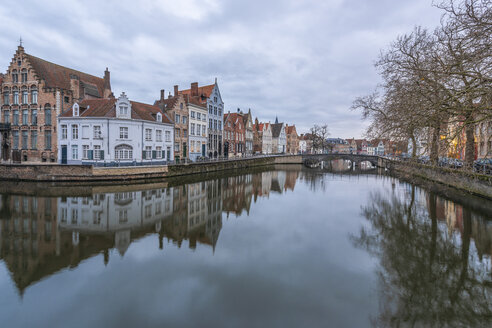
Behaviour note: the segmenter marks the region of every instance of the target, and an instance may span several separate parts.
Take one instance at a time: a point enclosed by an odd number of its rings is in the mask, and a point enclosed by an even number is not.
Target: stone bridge
[[[356,164],[357,167],[362,162],[366,161],[377,167],[386,167],[386,165],[388,160],[380,156],[367,155],[355,154],[344,154],[330,153],[328,154],[309,154],[303,155],[303,163],[307,166],[312,166],[323,161],[330,161],[340,159],[344,160],[348,160]]]

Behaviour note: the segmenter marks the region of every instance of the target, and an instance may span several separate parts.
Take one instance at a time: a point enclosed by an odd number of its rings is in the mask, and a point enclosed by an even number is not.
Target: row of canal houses
[[[170,161],[197,160],[208,158],[240,157],[258,154],[299,153],[299,140],[295,127],[282,123],[262,123],[252,117],[251,110],[226,112],[217,81],[209,85],[199,86],[197,82],[191,83],[190,88],[182,90],[175,84],[173,94],[161,90],[159,98],[152,104],[137,102],[123,92],[116,97],[111,90],[110,72],[107,68],[102,78],[52,63],[27,53],[20,44],[5,74],[0,74],[0,88],[2,92],[0,116],[0,161],[5,162],[57,162],[63,164],[133,163],[165,164]]]

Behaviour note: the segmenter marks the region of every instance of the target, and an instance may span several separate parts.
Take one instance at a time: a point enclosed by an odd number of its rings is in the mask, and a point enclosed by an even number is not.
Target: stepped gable
[[[45,81],[45,86],[49,88],[59,88],[67,90],[71,90],[71,78],[74,76],[80,80],[85,89],[87,94],[96,97],[104,97],[104,92],[105,82],[103,78],[98,77],[46,61],[40,58],[25,53],[26,56],[31,66],[35,71],[38,77]]]

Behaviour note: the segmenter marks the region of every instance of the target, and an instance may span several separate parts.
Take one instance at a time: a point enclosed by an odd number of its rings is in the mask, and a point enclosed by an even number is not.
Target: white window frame
[[[121,127],[119,128],[120,132],[120,139],[128,139],[128,135],[129,129],[128,127]]]

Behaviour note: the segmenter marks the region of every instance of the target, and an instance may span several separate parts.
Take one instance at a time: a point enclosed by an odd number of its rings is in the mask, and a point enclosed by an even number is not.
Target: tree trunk
[[[440,128],[440,123],[438,120],[435,124],[433,131],[432,139],[431,144],[430,159],[432,163],[432,164],[436,165],[438,163],[439,155],[439,148]]]
[[[474,124],[470,122],[471,120],[471,114],[466,115],[468,116],[465,122],[465,135],[466,139],[465,148],[465,163],[468,168],[472,168],[474,160],[475,160],[475,151],[474,130]]]
[[[417,153],[417,144],[416,139],[414,135],[414,134],[411,135],[412,149],[412,158],[414,159],[418,156],[416,155]]]

